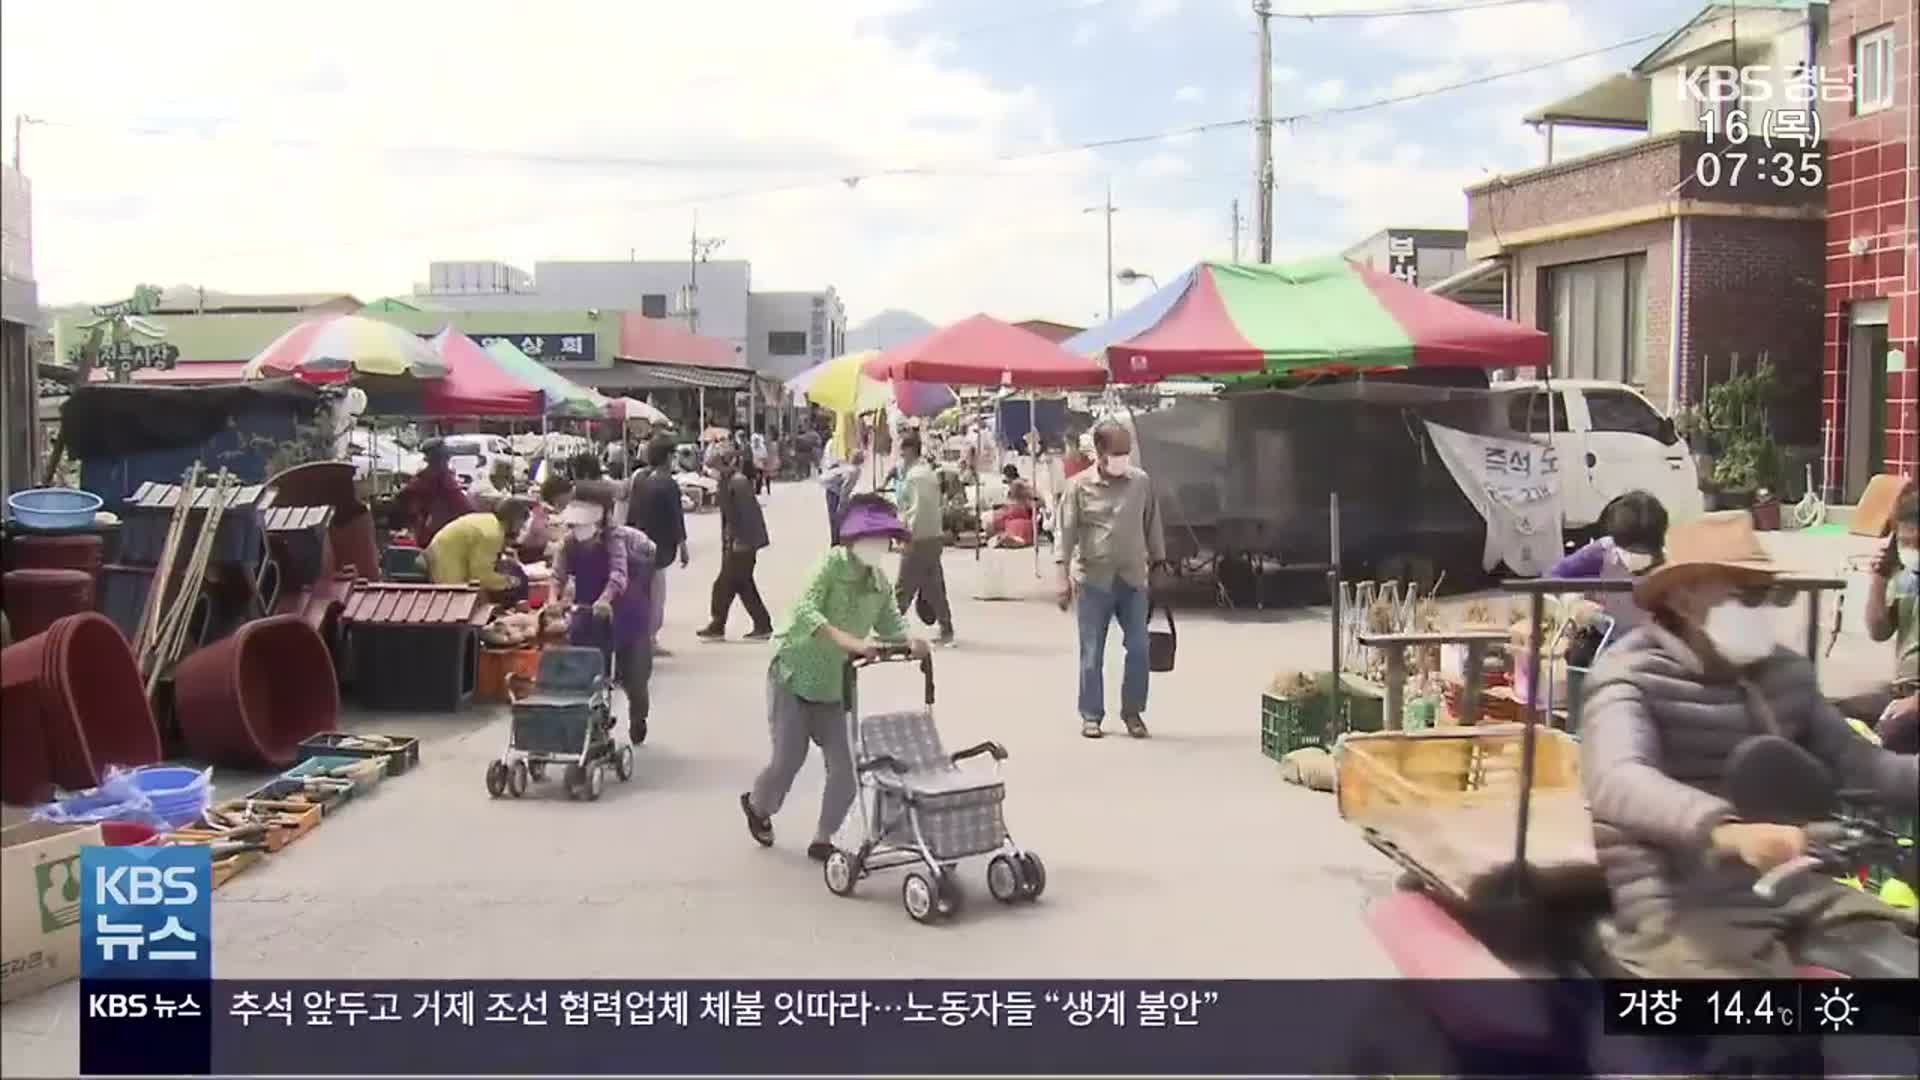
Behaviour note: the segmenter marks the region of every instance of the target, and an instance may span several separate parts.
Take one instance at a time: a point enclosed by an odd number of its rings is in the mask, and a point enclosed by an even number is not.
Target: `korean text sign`
[[[82,979],[180,979],[204,981],[211,978],[211,851],[205,844],[158,847],[86,847],[81,854]]]

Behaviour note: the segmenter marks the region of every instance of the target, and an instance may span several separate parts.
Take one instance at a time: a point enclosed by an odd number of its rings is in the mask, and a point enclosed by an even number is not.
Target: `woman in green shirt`
[[[764,847],[775,841],[771,817],[779,812],[812,743],[822,748],[827,776],[816,832],[806,851],[811,859],[824,861],[833,849],[832,841],[858,790],[844,713],[844,679],[847,663],[873,654],[872,640],[894,644],[908,641],[907,628],[895,604],[892,586],[881,567],[893,541],[910,538],[891,505],[881,496],[865,494],[852,497],[844,507],[839,544],[829,550],[778,635],[766,685],[772,758],[739,801],[752,837]],[[926,656],[926,642],[910,641],[915,656]]]

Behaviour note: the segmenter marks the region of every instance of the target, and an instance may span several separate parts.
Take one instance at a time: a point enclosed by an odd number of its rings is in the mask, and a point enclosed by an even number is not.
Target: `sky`
[[[853,321],[896,307],[942,322],[978,312],[1088,324],[1107,314],[1105,195],[1111,188],[1113,265],[1164,280],[1200,259],[1232,256],[1232,202],[1240,200],[1242,256],[1252,258],[1257,35],[1249,0],[737,0],[733,4],[336,0],[324,13],[282,4],[8,0],[0,10],[0,117],[23,116],[21,163],[33,186],[34,266],[44,304],[121,299],[141,282],[242,292],[347,290],[364,299],[408,294],[433,260],[500,259],[528,269],[540,258],[683,258],[691,230],[723,240],[714,257],[751,259],[754,289],[838,289]],[[1543,138],[1520,121],[1525,112],[1632,64],[1700,8],[1667,0],[1274,0],[1275,258],[1335,253],[1384,227],[1464,227],[1465,184],[1544,161]],[[1383,17],[1295,18],[1474,4],[1486,9]],[[1562,132],[1561,156],[1619,136]],[[1150,286],[1114,284],[1122,310]],[[1440,91],[1398,104],[1355,108],[1421,91]]]

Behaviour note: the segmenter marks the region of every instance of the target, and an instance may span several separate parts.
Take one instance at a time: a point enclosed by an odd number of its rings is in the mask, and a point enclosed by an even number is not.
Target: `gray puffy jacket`
[[[1915,756],[1890,753],[1862,739],[1821,695],[1809,661],[1783,649],[1747,672],[1742,682],[1708,673],[1694,651],[1664,627],[1651,623],[1640,626],[1604,652],[1588,679],[1581,735],[1582,779],[1596,829],[1596,848],[1621,926],[1684,906],[1744,906],[1768,903],[1750,892],[1755,873],[1729,857],[1709,857],[1711,829],[1734,818],[1733,806],[1721,795],[1726,759],[1742,739],[1770,731],[1761,713],[1770,711],[1782,734],[1798,742],[1831,767],[1841,788],[1876,792],[1890,807],[1911,812],[1919,798],[1920,775]]]

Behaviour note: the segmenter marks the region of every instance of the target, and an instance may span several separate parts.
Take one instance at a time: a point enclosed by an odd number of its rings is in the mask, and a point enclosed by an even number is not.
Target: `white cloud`
[[[1160,152],[1145,158],[1137,167],[1138,173],[1143,177],[1161,179],[1189,175],[1192,171],[1192,166],[1186,157],[1170,152]]]
[[[1161,21],[1179,12],[1183,4],[1183,0],[1137,0],[1133,20],[1137,26]]]
[[[1270,78],[1273,85],[1277,86],[1295,82],[1300,78],[1300,72],[1295,68],[1289,66],[1276,64],[1272,67]]]
[[[1174,102],[1182,104],[1195,104],[1203,102],[1206,98],[1206,91],[1199,86],[1187,85],[1179,88],[1173,96]]]
[[[1317,81],[1306,88],[1304,96],[1306,101],[1314,106],[1325,107],[1337,104],[1345,95],[1345,82],[1337,77]]]
[[[1085,48],[1095,40],[1098,34],[1098,25],[1091,21],[1082,21],[1076,25],[1071,36],[1071,45],[1076,48]]]
[[[912,7],[906,0],[837,0],[832,5],[757,5],[752,19],[712,5],[679,8],[668,36],[649,7],[559,0],[533,8],[506,2],[335,5],[327,19],[290,26],[276,9],[208,1],[188,20],[124,20],[114,4],[76,0],[60,5],[7,4],[0,66],[0,116],[21,112],[73,125],[29,127],[25,163],[35,186],[36,261],[44,297],[51,303],[122,296],[135,281],[185,281],[233,291],[346,289],[367,297],[406,291],[433,259],[592,257],[676,258],[697,208],[701,232],[727,237],[725,254],[752,259],[756,287],[839,287],[855,315],[897,305],[943,319],[974,312],[1084,319],[1104,298],[1100,230],[1078,210],[1097,201],[1108,163],[1085,152],[992,166],[992,158],[1064,141],[1039,96],[958,67],[939,45],[906,46],[875,31],[873,20]],[[1141,207],[1116,224],[1116,240],[1138,264],[1179,265],[1207,247],[1218,215]],[[953,165],[946,175],[867,179],[851,189],[833,179],[926,162]],[[47,44],[85,39],[87,64]],[[138,138],[134,128],[187,128],[198,134]]]

